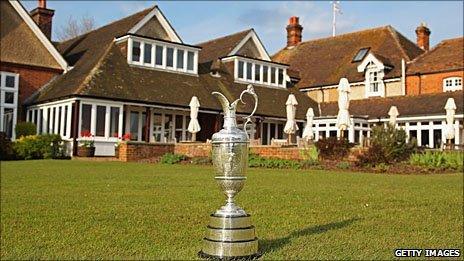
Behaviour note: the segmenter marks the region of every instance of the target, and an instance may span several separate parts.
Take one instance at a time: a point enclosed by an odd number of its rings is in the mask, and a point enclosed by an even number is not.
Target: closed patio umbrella
[[[295,120],[296,110],[296,105],[298,105],[298,103],[294,95],[293,94],[289,94],[286,104],[287,120],[284,128],[284,132],[289,135],[289,143],[291,143],[291,137],[298,129],[298,127]]]
[[[445,136],[448,141],[451,142],[450,140],[455,138],[455,134],[454,121],[456,106],[455,102],[453,98],[448,98],[448,99],[444,108],[446,111],[446,119]]]
[[[350,125],[350,117],[348,109],[349,109],[349,94],[351,91],[350,85],[347,79],[345,78],[341,78],[337,89],[338,91],[339,96],[338,101],[338,105],[339,109],[337,117],[337,127],[339,128],[340,132],[340,136],[343,137],[343,131],[347,129]]]
[[[314,112],[312,108],[308,108],[306,115],[307,122],[305,128],[304,126],[303,135],[303,139],[305,139],[307,141],[313,139],[314,134],[313,133],[312,125],[313,125]]]
[[[389,124],[394,127],[396,126],[397,117],[399,114],[398,110],[396,106],[391,106],[390,111],[389,109],[388,115],[390,116],[389,120]]]
[[[201,129],[197,118],[200,105],[200,104],[197,97],[195,96],[193,96],[189,104],[190,108],[190,121],[188,126],[188,130],[191,134],[192,132],[192,141],[196,141],[196,133],[200,131]]]

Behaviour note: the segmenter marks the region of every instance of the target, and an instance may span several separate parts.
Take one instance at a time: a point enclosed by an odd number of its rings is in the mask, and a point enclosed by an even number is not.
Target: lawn
[[[1,259],[194,259],[201,247],[208,215],[224,203],[224,198],[215,184],[211,167],[179,165],[163,165],[109,162],[59,161],[34,161],[1,162]],[[247,184],[237,198],[239,205],[252,214],[264,259],[392,259],[394,248],[458,248],[463,249],[463,174],[423,175],[392,175],[314,171],[250,169]]]

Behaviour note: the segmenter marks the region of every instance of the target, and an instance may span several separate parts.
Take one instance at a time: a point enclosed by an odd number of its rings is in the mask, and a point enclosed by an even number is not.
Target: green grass
[[[208,215],[225,202],[214,181],[212,168],[203,166],[163,165],[109,162],[55,161],[34,161],[1,162],[1,259],[194,259],[201,247]],[[247,185],[237,198],[238,204],[251,214],[256,227],[264,259],[392,259],[394,248],[459,248],[463,249],[463,174],[429,175],[389,175],[316,171],[249,169]]]

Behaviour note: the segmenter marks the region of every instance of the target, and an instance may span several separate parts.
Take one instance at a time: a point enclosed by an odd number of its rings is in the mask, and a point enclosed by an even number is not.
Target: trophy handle
[[[249,136],[246,129],[247,124],[251,122],[251,117],[253,116],[257,109],[258,103],[258,97],[254,90],[253,86],[251,84],[247,86],[247,89],[242,92],[239,99],[244,105],[245,103],[242,98],[245,93],[252,95],[255,101],[254,106],[254,108],[251,114],[247,116],[246,116],[242,118],[247,120],[246,121],[243,128],[248,137]]]

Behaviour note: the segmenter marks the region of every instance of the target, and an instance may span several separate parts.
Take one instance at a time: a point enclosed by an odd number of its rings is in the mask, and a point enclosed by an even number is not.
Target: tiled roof
[[[317,87],[338,84],[340,78],[345,77],[351,82],[358,82],[364,80],[364,75],[356,70],[359,63],[353,63],[352,59],[360,49],[370,47],[370,51],[375,55],[381,56],[380,60],[387,60],[393,68],[385,72],[385,78],[393,78],[400,77],[401,73],[401,58],[407,62],[420,55],[423,51],[413,43],[403,36],[390,26],[382,27],[359,31],[331,37],[303,42],[292,48],[285,48],[276,53],[273,57],[274,61],[290,64],[290,69],[299,70],[301,79],[296,86],[300,88]]]
[[[407,67],[407,74],[426,73],[445,71],[456,70],[464,70],[464,42],[463,37],[456,38],[445,40],[441,42],[431,50],[421,55],[411,62]]]
[[[350,101],[349,111],[351,115],[358,116],[367,116],[372,119],[389,117],[388,112],[391,106],[397,106],[400,116],[398,117],[409,116],[432,115],[445,114],[445,105],[448,98],[454,98],[457,107],[456,114],[462,114],[464,106],[463,99],[463,91],[457,91],[455,92],[450,92],[409,96],[399,96],[383,98],[373,98],[358,100],[354,100]],[[321,103],[321,116],[336,116],[338,113],[338,102],[331,102],[329,103]]]
[[[215,65],[221,73],[221,77],[215,77],[210,74],[210,63],[200,63],[198,76],[130,66],[121,50],[113,41],[114,37],[124,34],[151,10],[148,9],[79,37],[75,39],[59,44],[59,50],[70,60],[75,67],[69,72],[59,77],[40,93],[32,103],[38,103],[70,97],[87,97],[144,103],[149,104],[176,106],[187,108],[192,96],[198,96],[201,105],[200,109],[222,111],[220,104],[211,94],[212,91],[219,91],[223,93],[230,99],[237,99],[242,91],[246,88],[246,84],[239,84],[234,82],[233,76],[222,62]],[[285,103],[290,93],[294,93],[299,103],[297,113],[297,119],[304,119],[306,111],[310,106],[317,112],[317,104],[296,88],[287,89],[255,86],[255,90],[260,100],[256,114],[260,116],[286,118]],[[227,55],[235,43],[238,43],[248,34],[249,30],[204,43],[199,54],[199,60],[212,59]],[[251,99],[245,106],[239,106],[238,112],[251,113],[253,103]]]

